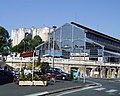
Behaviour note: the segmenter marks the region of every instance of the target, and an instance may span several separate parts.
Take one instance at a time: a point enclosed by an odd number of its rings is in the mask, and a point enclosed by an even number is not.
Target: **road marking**
[[[95,84],[100,87],[103,85],[101,84],[93,81],[85,80],[88,82]]]
[[[42,94],[42,96],[49,93],[50,92],[44,91],[46,92],[42,92],[33,94],[23,95],[26,96],[41,96]]]
[[[107,88],[99,88],[95,89],[92,90],[95,90],[100,91],[105,89]]]
[[[56,96],[61,96],[67,94],[73,93],[74,92],[81,91],[93,88],[97,87],[99,86],[89,86],[91,87],[86,87],[74,90],[65,92],[58,95]]]
[[[112,93],[117,91],[119,90],[112,89],[104,92]]]

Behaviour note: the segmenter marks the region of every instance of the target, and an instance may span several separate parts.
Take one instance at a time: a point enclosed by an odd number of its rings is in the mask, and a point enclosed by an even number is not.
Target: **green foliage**
[[[41,38],[39,37],[41,36],[36,35],[33,40],[32,43],[34,47],[34,48],[43,42]]]
[[[41,76],[40,79],[42,81],[46,81],[47,79],[45,74]]]
[[[19,77],[19,80],[22,81],[32,81],[32,75],[31,74],[27,75],[24,74],[24,70],[22,70],[22,72]]]
[[[14,52],[17,52],[18,48],[18,45],[15,46],[11,48],[13,49],[10,51]]]
[[[9,39],[9,35],[8,31],[4,28],[0,26],[0,52],[1,52],[3,56],[7,56],[10,52],[11,41]]]
[[[28,76],[24,75],[24,69],[22,67],[22,72],[19,77],[19,80],[24,81],[32,81],[32,74],[26,75]],[[40,78],[37,74],[33,74],[33,80],[38,81],[42,80],[40,81],[46,81],[47,79],[45,74],[43,74]],[[45,69],[50,67],[48,62],[42,62],[38,64],[41,69],[41,71],[44,71]],[[26,67],[29,69],[33,68],[32,67],[32,64],[30,64]]]
[[[25,77],[24,72],[23,70],[19,77],[20,82],[21,81],[25,81]]]
[[[38,65],[43,73],[44,73],[44,70],[48,68],[50,68],[50,67],[48,62],[42,62],[38,63]]]
[[[30,63],[31,64],[27,64],[27,68],[31,70],[32,70],[32,66],[34,66]]]
[[[10,38],[7,43],[8,48],[9,46],[9,50],[11,53],[12,49],[12,40]]]
[[[32,81],[32,74],[28,74],[30,75],[25,76],[27,81]]]
[[[37,46],[43,42],[41,38],[39,38],[41,37],[37,35],[37,37],[36,35],[33,39],[31,38],[27,38],[29,37],[24,38],[20,43],[12,48],[12,52],[18,52],[19,53],[26,52],[30,51],[29,52],[34,50],[36,46]]]
[[[38,81],[40,80],[39,76],[36,74],[34,74],[33,79],[33,80]]]

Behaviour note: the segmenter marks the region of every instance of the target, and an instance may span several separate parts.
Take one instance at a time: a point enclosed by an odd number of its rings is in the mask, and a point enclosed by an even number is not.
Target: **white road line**
[[[85,80],[88,82],[95,84],[100,87],[103,85],[101,84],[93,81]]]
[[[58,95],[56,96],[61,96],[67,94],[73,93],[74,92],[81,91],[93,88],[97,87],[99,86],[89,86],[91,87],[86,87],[74,90],[68,91]]]
[[[119,90],[114,89],[110,89],[112,90],[104,91],[110,93],[118,91]]]
[[[50,92],[44,91],[46,92],[41,92],[33,94],[23,95],[26,96],[37,96],[44,95]]]
[[[100,91],[105,89],[107,88],[99,88],[95,89],[92,90],[95,90]]]

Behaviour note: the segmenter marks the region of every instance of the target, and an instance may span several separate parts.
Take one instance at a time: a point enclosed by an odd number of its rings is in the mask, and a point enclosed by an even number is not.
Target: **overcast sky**
[[[120,0],[0,0],[0,26],[1,26],[5,27],[11,34],[11,30],[14,29],[23,27],[26,28],[31,28],[32,26],[36,27],[40,27],[47,26],[52,27],[52,25],[56,25],[59,27],[65,23],[68,22],[74,21],[85,26],[100,32],[114,37],[118,39],[120,39]]]

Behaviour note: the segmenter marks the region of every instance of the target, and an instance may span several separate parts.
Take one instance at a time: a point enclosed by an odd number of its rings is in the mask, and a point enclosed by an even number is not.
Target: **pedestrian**
[[[30,70],[26,68],[24,70],[24,75],[28,75],[32,74],[31,70]]]
[[[24,75],[28,75],[29,73],[27,68],[25,68],[24,71]]]

